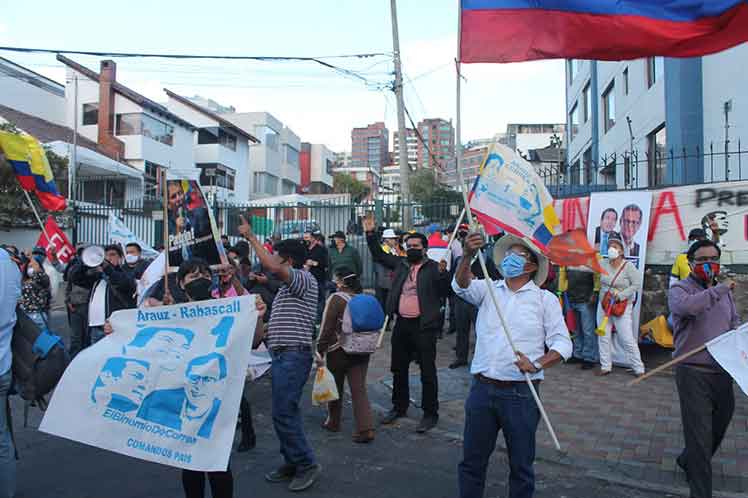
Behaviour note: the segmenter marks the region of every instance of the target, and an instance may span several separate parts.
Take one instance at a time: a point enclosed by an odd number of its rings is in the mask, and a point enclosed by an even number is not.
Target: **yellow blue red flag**
[[[0,131],[0,148],[3,152],[7,161],[12,167],[21,187],[25,190],[35,192],[43,208],[50,211],[60,211],[66,209],[66,200],[57,190],[52,172],[44,150],[40,143],[32,136],[25,134],[18,134]]]

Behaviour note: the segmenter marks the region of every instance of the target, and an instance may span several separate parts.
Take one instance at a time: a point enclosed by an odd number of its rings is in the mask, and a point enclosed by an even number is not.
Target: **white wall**
[[[729,114],[729,122],[730,150],[736,150],[740,138],[742,151],[748,148],[748,67],[748,44],[744,44],[726,51],[702,58],[703,82],[704,138],[704,150],[708,152],[710,144],[714,143],[715,151],[724,151],[725,131],[724,103],[732,99],[732,110]],[[724,159],[715,160],[714,177],[724,177]],[[733,157],[734,164],[730,168],[730,179],[737,179],[740,172],[737,166],[737,158]],[[748,169],[745,165],[745,157],[741,157],[742,178],[748,178]]]
[[[0,104],[26,114],[34,116],[59,125],[66,125],[66,116],[64,90],[62,85],[56,85],[52,82],[31,72],[20,66],[0,61]],[[23,77],[38,82],[38,85],[15,76],[19,73],[23,73]],[[55,90],[47,87],[54,87]]]
[[[92,125],[83,126],[82,123],[83,118],[82,113],[83,104],[99,102],[99,84],[69,67],[66,70],[65,99],[66,124],[72,129],[76,127],[75,118],[76,84],[74,80],[77,79],[77,104],[78,108],[77,113],[77,130],[79,134],[95,142],[98,142],[98,125]]]
[[[335,156],[333,152],[324,145],[320,144],[311,144],[310,157],[311,162],[310,169],[310,182],[320,182],[333,187],[333,176],[327,172],[327,160],[334,162]]]
[[[580,160],[584,151],[590,146],[592,138],[592,123],[591,119],[584,123],[584,113],[583,90],[590,80],[591,72],[591,65],[589,61],[579,61],[579,68],[571,85],[569,86],[568,61],[566,65],[567,99],[567,110],[568,132],[570,135],[572,126],[569,116],[575,103],[577,104],[579,119],[579,125],[577,133],[568,145],[567,155],[569,164],[573,164],[575,161]]]

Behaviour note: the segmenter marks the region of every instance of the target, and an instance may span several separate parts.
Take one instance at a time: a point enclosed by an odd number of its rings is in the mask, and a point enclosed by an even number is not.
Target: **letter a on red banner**
[[[45,229],[52,243],[56,248],[56,258],[62,263],[68,263],[75,254],[75,249],[69,241],[66,236],[53,217],[49,216],[45,224]],[[39,238],[36,245],[46,249],[48,257],[52,256],[47,238],[43,232]]]

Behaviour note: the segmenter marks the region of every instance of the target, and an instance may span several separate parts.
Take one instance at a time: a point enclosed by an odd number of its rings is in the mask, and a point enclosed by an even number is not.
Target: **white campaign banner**
[[[141,248],[142,256],[147,259],[156,258],[159,253],[154,249],[139,238],[126,226],[124,222],[117,217],[114,213],[110,213],[108,221],[109,238],[113,243],[121,245],[123,252],[127,244],[132,243],[137,243]]]
[[[587,230],[588,240],[603,256],[607,258],[608,243],[609,237],[614,234],[622,239],[624,247],[624,255],[627,261],[638,269],[642,282],[644,278],[644,272],[648,246],[647,241],[648,234],[647,229],[650,225],[650,213],[652,201],[652,193],[644,191],[627,192],[593,193],[590,198]],[[635,295],[632,315],[634,342],[638,343],[642,295],[641,291]],[[625,364],[625,356],[621,354],[622,348],[616,335],[614,335],[612,357],[614,363]]]
[[[737,329],[726,333],[708,342],[706,345],[709,352],[713,357],[732,377],[744,393],[748,396],[748,323],[742,325]]]
[[[201,471],[223,471],[227,468],[235,431],[240,401],[250,359],[250,353],[257,317],[253,295],[160,307],[125,310],[114,313],[110,320],[115,332],[77,355],[68,367],[55,391],[40,427],[41,431],[126,455],[175,467]]]

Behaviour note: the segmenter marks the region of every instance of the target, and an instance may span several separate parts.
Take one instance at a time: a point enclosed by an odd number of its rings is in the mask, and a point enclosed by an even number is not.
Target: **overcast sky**
[[[31,9],[26,3],[1,1],[3,14],[0,20],[0,45],[68,50],[280,56],[320,56],[355,53],[392,52],[389,0],[277,0],[273,2],[242,1],[230,2],[130,0],[109,5],[98,0],[36,1]],[[386,55],[365,59],[326,59],[333,64],[362,74],[367,82],[326,69],[313,63],[202,61],[151,59],[117,59],[119,81],[155,100],[165,102],[164,87],[187,96],[198,94],[244,111],[270,111],[307,142],[326,144],[335,151],[350,150],[350,128],[384,120],[392,132],[397,128],[394,94],[385,87],[392,78],[391,57]],[[564,122],[564,69],[562,60],[505,65],[463,65],[463,141],[490,136],[505,129],[507,122]],[[456,52],[457,4],[456,0],[402,0],[398,2],[401,46],[406,79],[405,104],[415,121],[428,117],[454,118],[455,110],[454,60]],[[0,51],[0,55],[63,82],[65,73],[53,55],[29,55]],[[71,55],[74,59],[98,71],[99,58]]]

